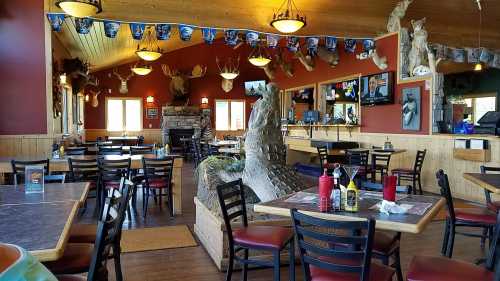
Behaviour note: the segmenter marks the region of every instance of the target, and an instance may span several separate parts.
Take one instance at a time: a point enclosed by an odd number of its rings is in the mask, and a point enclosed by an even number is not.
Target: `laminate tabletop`
[[[465,173],[464,172],[463,177],[469,181],[479,186],[484,189],[488,190],[493,193],[498,194],[500,194],[500,174],[494,174],[492,173],[488,174],[476,173]]]
[[[23,204],[46,203],[54,202],[75,201],[82,203],[84,202],[89,190],[89,183],[83,182],[79,182],[77,183],[51,183],[45,184],[43,193],[33,193],[25,194],[25,185],[0,185],[0,205],[17,204]]]

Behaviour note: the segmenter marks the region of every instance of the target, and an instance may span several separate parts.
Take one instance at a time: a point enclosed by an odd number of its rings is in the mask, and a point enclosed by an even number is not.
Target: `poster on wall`
[[[146,118],[149,119],[157,119],[158,117],[158,108],[147,108],[146,111]]]
[[[411,88],[407,88],[403,89],[402,94],[402,130],[420,131],[421,115],[421,98],[420,87],[413,87]]]

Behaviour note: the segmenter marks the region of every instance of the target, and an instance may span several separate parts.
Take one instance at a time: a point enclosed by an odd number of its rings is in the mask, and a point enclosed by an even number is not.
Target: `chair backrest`
[[[480,171],[482,174],[493,173],[500,173],[500,167],[490,167],[482,165],[480,167]],[[486,189],[484,189],[485,196],[486,200],[486,203],[492,203],[490,191]]]
[[[454,222],[456,218],[455,216],[453,200],[449,183],[448,177],[441,168],[436,174],[437,182],[438,180],[438,185],[440,188],[440,192],[441,196],[445,198],[449,215],[449,218]]]
[[[71,156],[78,155],[85,155],[87,152],[87,147],[69,147],[65,149],[65,155]]]
[[[47,183],[65,183],[66,177],[66,175],[64,174],[50,174],[52,175],[48,175],[44,176],[44,182]]]
[[[379,165],[379,164],[389,167],[391,156],[391,154],[389,153],[373,153],[372,156],[372,164],[375,165]]]
[[[101,155],[122,155],[122,147],[120,146],[99,146],[98,149],[98,154]]]
[[[15,247],[11,245],[7,244],[0,243],[0,275],[12,265],[16,262],[21,258],[21,252]]]
[[[142,135],[137,138],[137,142],[136,145],[139,146],[143,146],[145,141],[144,135],[143,137]]]
[[[97,181],[98,177],[98,173],[99,171],[98,166],[97,159],[76,159],[69,157],[68,161],[70,172],[70,177],[72,182],[93,181]]]
[[[121,179],[122,177],[129,178],[130,174],[131,159],[129,158],[117,160],[108,160],[101,158],[98,159],[99,174],[99,178],[101,183],[108,181],[116,181]]]
[[[248,226],[248,222],[246,208],[245,198],[242,181],[243,180],[239,179],[238,180],[219,185],[217,186],[217,190],[218,198],[221,209],[221,211],[228,235],[228,239],[232,245],[233,241],[231,221],[236,218],[240,218],[242,226],[244,227]]]
[[[295,232],[306,281],[311,281],[311,276],[310,265],[329,271],[345,273],[354,273],[359,274],[359,280],[364,281],[369,280],[370,267],[374,235],[375,231],[375,220],[371,219],[364,221],[342,221],[326,220],[306,215],[301,213],[295,209],[291,209],[291,215]],[[331,247],[336,244],[341,244],[343,247]]]
[[[418,173],[420,173],[422,169],[426,153],[426,149],[422,150],[418,150],[417,152],[415,161],[414,166],[414,171]]]
[[[97,142],[85,142],[83,143],[82,143],[78,146],[83,147],[89,148],[91,147],[95,147],[97,146]]]
[[[346,150],[346,158],[348,165],[365,167],[365,172],[368,166],[369,156],[369,150]]]
[[[18,176],[21,176],[25,174],[25,170],[26,166],[42,166],[44,167],[45,175],[48,175],[50,170],[49,169],[49,159],[48,159],[43,160],[25,161],[11,160],[12,171],[13,171],[14,184],[18,184],[19,182],[23,182],[24,179],[21,179],[21,181],[19,181]]]
[[[131,155],[135,155],[152,154],[153,152],[153,147],[152,145],[150,146],[131,146],[130,149],[130,153]]]
[[[149,181],[153,179],[161,179],[165,181],[166,185],[170,185],[172,178],[173,166],[175,158],[172,156],[167,156],[160,158],[142,158],[143,167],[144,173],[144,177],[148,185]]]
[[[496,225],[493,237],[491,241],[491,243],[489,251],[487,255],[486,266],[487,269],[491,271],[495,270],[495,276],[494,280],[500,280],[500,267],[497,263],[499,262],[500,254],[500,211],[497,215]]]
[[[327,162],[328,162],[328,151],[326,146],[320,146],[322,147],[317,147],[318,154],[320,162],[321,170],[322,172],[324,169],[324,163]]]

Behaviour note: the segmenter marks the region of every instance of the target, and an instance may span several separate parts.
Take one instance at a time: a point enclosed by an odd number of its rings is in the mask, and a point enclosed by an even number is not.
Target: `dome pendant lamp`
[[[61,9],[67,14],[71,16],[81,18],[94,16],[102,11],[102,5],[101,0],[59,0],[54,4]]]
[[[146,61],[154,61],[158,59],[163,55],[163,51],[159,46],[157,39],[153,36],[152,29],[154,29],[150,26],[147,31],[144,37],[137,47],[136,54],[137,56]]]
[[[302,28],[306,26],[306,16],[300,16],[297,8],[293,0],[284,0],[277,12],[273,14],[273,19],[270,24],[273,27],[282,33],[286,33],[288,34],[296,32]]]

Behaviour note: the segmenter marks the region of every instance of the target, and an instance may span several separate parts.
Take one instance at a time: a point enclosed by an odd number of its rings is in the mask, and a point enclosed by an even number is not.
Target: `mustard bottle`
[[[346,200],[345,211],[352,212],[357,212],[359,209],[359,191],[356,185],[353,180],[350,180],[350,182],[348,185],[346,193]]]
[[[64,156],[65,148],[64,150],[64,145],[61,144],[59,149],[59,153],[60,157],[63,157]]]

